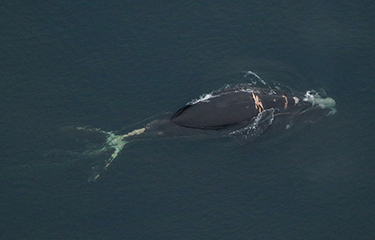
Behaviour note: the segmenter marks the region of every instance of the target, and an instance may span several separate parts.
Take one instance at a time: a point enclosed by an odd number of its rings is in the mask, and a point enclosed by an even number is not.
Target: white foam
[[[210,102],[210,99],[216,98],[226,94],[241,92],[252,93],[259,93],[259,90],[253,88],[251,84],[238,84],[240,85],[230,86],[232,85],[227,85],[220,89],[207,94],[205,94],[201,95],[198,99],[194,99],[186,104],[193,105],[202,102]]]
[[[195,104],[201,102],[209,102],[210,100],[211,99],[215,97],[217,97],[212,94],[214,93],[211,93],[207,94],[201,95],[199,99],[192,100],[192,101],[187,104]]]
[[[274,119],[274,115],[275,109],[271,108],[263,111],[256,116],[251,123],[243,128],[233,131],[228,134],[228,136],[240,136],[251,141],[262,134],[272,123]]]
[[[253,72],[248,70],[249,71],[245,71],[244,73],[245,77],[249,76],[249,75],[253,76],[260,82],[266,86],[268,86],[268,85],[260,76]],[[254,84],[257,82],[253,82]]]
[[[307,91],[303,100],[304,101],[309,102],[313,104],[313,106],[317,106],[323,109],[328,108],[330,109],[330,113],[329,111],[328,115],[332,115],[336,113],[338,111],[334,108],[336,104],[334,99],[329,97],[323,98],[317,93],[314,91]]]

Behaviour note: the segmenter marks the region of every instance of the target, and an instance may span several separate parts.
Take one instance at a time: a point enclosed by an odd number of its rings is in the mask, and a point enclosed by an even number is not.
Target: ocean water
[[[0,147],[0,239],[280,239],[375,239],[374,115],[375,4],[370,1],[301,1],[261,1],[206,1],[202,2],[150,1],[29,1],[4,3],[1,9],[0,24],[2,31],[0,38],[1,130]],[[242,71],[252,70],[264,79],[284,83],[296,90],[323,89],[337,102],[337,113],[317,123],[294,129],[280,135],[268,133],[251,143],[240,143],[231,139],[209,139],[153,140],[128,144],[120,155],[95,183],[88,183],[87,179],[93,158],[80,154],[88,146],[99,144],[103,139],[92,137],[88,139],[68,130],[78,126],[96,127],[108,131],[135,128],[138,122],[165,111],[175,111],[193,98],[221,87],[243,81]]]

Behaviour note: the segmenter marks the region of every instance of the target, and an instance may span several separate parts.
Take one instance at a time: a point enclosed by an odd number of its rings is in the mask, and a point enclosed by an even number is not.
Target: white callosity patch
[[[295,101],[294,105],[297,105],[299,102],[299,98],[297,97],[293,97],[294,101]]]

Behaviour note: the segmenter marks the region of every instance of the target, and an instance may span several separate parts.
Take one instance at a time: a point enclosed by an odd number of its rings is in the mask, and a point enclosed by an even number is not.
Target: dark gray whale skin
[[[242,136],[251,140],[255,137],[262,135],[268,129],[272,129],[276,132],[280,133],[297,124],[303,126],[303,123],[311,123],[319,120],[323,117],[329,115],[332,108],[323,108],[311,101],[306,100],[306,95],[299,92],[292,92],[275,89],[265,88],[256,88],[245,86],[229,88],[206,95],[200,99],[192,101],[181,108],[174,113],[167,112],[156,119],[148,123],[145,127],[145,133],[141,135],[137,135],[126,138],[132,140],[158,137],[159,138],[181,137],[194,136],[210,136],[214,137],[221,136]]]
[[[292,115],[297,113],[304,109],[309,108],[308,103],[302,101],[303,95],[301,94],[296,95],[282,91],[277,90],[273,90],[271,94],[269,89],[251,89],[254,91],[238,91],[235,89],[227,89],[224,91],[218,93],[206,101],[199,101],[194,103],[190,103],[180,109],[171,117],[171,121],[178,126],[189,128],[209,130],[219,130],[234,126],[245,122],[249,122],[257,116],[261,112],[271,108],[275,109],[275,116],[286,115]]]

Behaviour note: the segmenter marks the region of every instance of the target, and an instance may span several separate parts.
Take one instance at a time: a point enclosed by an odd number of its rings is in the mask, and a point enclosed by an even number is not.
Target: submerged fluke
[[[92,129],[84,127],[78,127],[75,129],[82,131],[93,131],[100,132],[106,135],[107,140],[103,148],[95,151],[102,152],[113,151],[109,158],[105,160],[95,164],[92,166],[92,170],[89,178],[88,179],[89,182],[95,181],[99,177],[101,173],[105,171],[113,161],[118,155],[128,141],[125,140],[126,138],[142,134],[146,129],[144,128],[136,129],[126,134],[122,135],[116,135],[111,132],[107,132],[97,128]]]
[[[140,128],[133,130],[126,134],[117,134],[94,128],[78,127],[77,130],[84,131],[93,131],[101,133],[105,135],[107,140],[101,149],[86,152],[92,154],[106,153],[110,154],[109,158],[103,161],[96,162],[93,166],[91,175],[88,181],[96,181],[102,172],[104,172],[119,154],[126,144],[132,141],[156,138],[185,137],[194,135],[221,136],[239,137],[251,141],[262,134],[273,124],[275,120],[280,120],[284,129],[288,129],[297,122],[313,122],[325,116],[334,114],[336,112],[335,105],[335,100],[329,97],[324,97],[315,91],[308,91],[304,94],[271,87],[256,74],[248,71],[247,76],[251,75],[256,80],[262,84],[262,87],[255,86],[254,82],[235,86],[228,86],[223,89],[202,96],[198,99],[190,102],[173,114],[168,114],[163,118],[152,121],[144,126]]]

